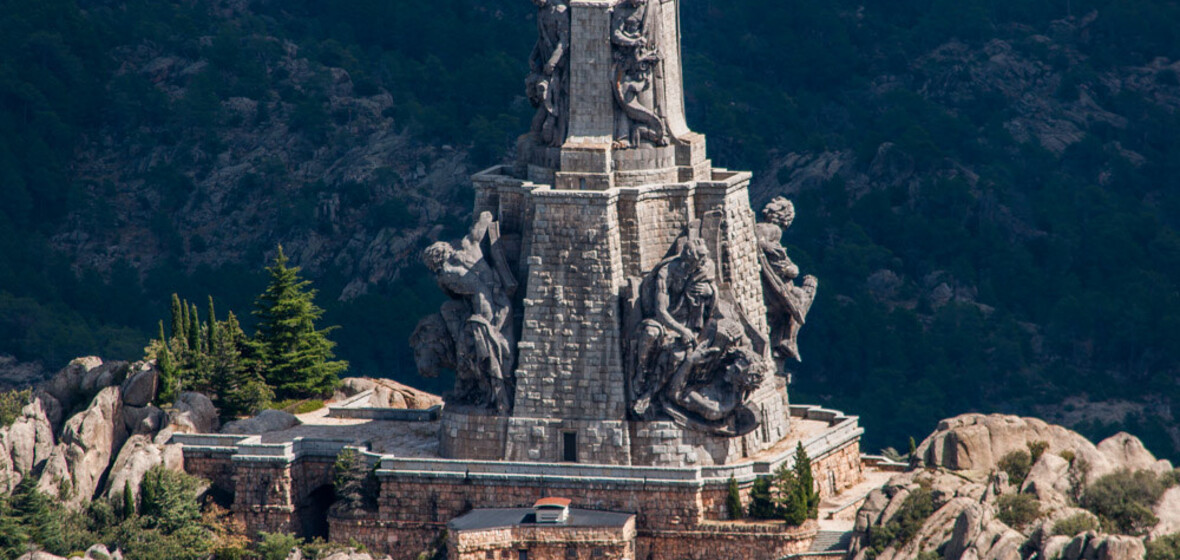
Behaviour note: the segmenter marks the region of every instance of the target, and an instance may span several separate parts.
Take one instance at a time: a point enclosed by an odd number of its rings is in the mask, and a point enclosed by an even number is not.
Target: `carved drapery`
[[[773,352],[781,372],[788,360],[801,361],[797,337],[813,302],[818,285],[816,277],[809,275],[803,277],[799,286],[794,281],[799,278],[800,270],[791,260],[781,242],[783,232],[792,224],[795,214],[793,203],[782,197],[777,197],[763,208],[763,218],[767,221],[756,224],[756,234],[759,246],[764,299],[767,307]]]
[[[569,109],[569,79],[570,11],[564,0],[532,0],[537,7],[538,39],[530,56],[530,72],[526,80],[526,92],[531,103],[537,109],[530,127],[530,134],[536,143],[551,146],[560,146],[564,141],[568,127]]]
[[[490,408],[501,414],[511,413],[514,384],[513,372],[516,347],[512,331],[512,298],[517,286],[499,240],[499,228],[489,212],[482,212],[466,237],[456,243],[437,242],[423,252],[423,262],[436,276],[439,286],[449,298],[438,312],[421,319],[411,338],[419,374],[430,377],[436,376],[444,369],[452,369],[456,375],[456,387],[447,397],[448,403]]]
[[[657,30],[658,21],[648,0],[620,0],[613,9],[611,20],[611,36],[613,64],[613,91],[616,105],[614,146],[621,148],[637,146],[643,141],[662,146],[668,143],[670,136],[666,120],[656,100],[656,81],[661,78],[661,56]]]
[[[641,280],[631,279],[624,316],[626,377],[630,414],[636,420],[671,419],[688,428],[724,436],[744,435],[756,428],[760,420],[747,405],[748,398],[763,382],[770,369],[763,358],[766,341],[751,325],[730,293],[719,285],[716,279],[716,266],[708,248],[710,244],[701,236],[702,224],[698,221],[689,225],[663,260]]]

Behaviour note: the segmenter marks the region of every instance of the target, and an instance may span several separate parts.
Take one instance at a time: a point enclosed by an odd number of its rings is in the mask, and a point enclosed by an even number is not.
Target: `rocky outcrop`
[[[0,489],[9,490],[27,476],[35,477],[39,490],[73,507],[80,506],[96,496],[122,492],[125,484],[137,487],[145,471],[159,463],[171,469],[181,469],[183,460],[179,446],[167,443],[175,431],[214,431],[217,426],[217,412],[208,398],[196,393],[182,393],[167,413],[153,404],[160,374],[152,362],[105,362],[93,356],[74,360],[33,393],[20,415],[11,425],[0,429]],[[78,411],[64,419],[71,409]]]
[[[162,464],[169,469],[179,471],[183,470],[183,453],[179,446],[155,443],[149,435],[139,434],[130,437],[124,445],[112,465],[105,489],[104,494],[109,495],[121,494],[127,485],[138,495],[138,487],[146,472],[154,466]]]
[[[159,377],[159,372],[151,362],[140,362],[131,367],[126,379],[122,384],[121,389],[125,406],[142,407],[147,405],[155,398]]]
[[[345,378],[333,396],[333,400],[343,400],[369,390],[374,391],[366,406],[388,408],[413,409],[426,409],[442,403],[442,397],[416,389],[392,380],[360,377]]]
[[[1137,438],[1125,433],[1116,434],[1096,446],[1080,435],[1060,426],[1052,425],[1038,419],[1003,415],[966,414],[941,421],[935,432],[918,446],[917,453],[927,466],[942,467],[953,470],[989,471],[995,469],[997,462],[1009,452],[1027,450],[1030,443],[1043,442],[1048,444],[1046,455],[1059,455],[1066,451],[1085,460],[1090,466],[1092,476],[1096,478],[1120,469],[1140,470],[1145,469],[1162,472],[1173,469],[1171,463],[1165,460],[1156,460]]]
[[[216,409],[209,398],[200,393],[190,392],[182,392],[176,398],[168,414],[170,427],[175,433],[215,433],[219,425],[219,417]]]
[[[1119,470],[1149,470],[1159,473],[1171,471],[1171,463],[1155,459],[1137,438],[1121,432],[1095,445],[1075,432],[1034,419],[1000,415],[969,414],[945,420],[916,450],[925,463],[924,467],[894,476],[886,485],[871,492],[857,513],[851,557],[860,560],[869,558],[873,543],[877,560],[911,559],[926,551],[941,551],[945,560],[1021,559],[1035,553],[1038,558],[1059,558],[1063,560],[1130,560],[1144,557],[1145,543],[1140,537],[1089,532],[1076,535],[1054,535],[1054,525],[1060,520],[1077,516],[1095,516],[1075,506],[1074,497],[1079,490],[1079,469],[1086,469],[1089,481]],[[1029,452],[1028,443],[1044,442],[1048,445],[1018,487],[997,464],[1003,456],[1016,451]],[[1180,489],[1169,490],[1154,508],[1160,520],[1151,534],[1160,535],[1180,531]],[[1019,493],[1035,498],[1039,511],[1026,520],[1004,515],[1001,504],[1014,504]],[[921,526],[904,528],[906,521],[917,519]],[[924,500],[928,507],[924,510],[917,506]]]
[[[254,417],[227,423],[222,430],[223,434],[233,434],[254,435],[283,430],[299,425],[300,420],[288,412],[277,410],[264,410]]]
[[[46,462],[46,466],[39,480],[38,489],[73,506],[77,506],[93,498],[98,488],[99,482],[127,437],[123,415],[121,395],[118,387],[111,386],[99,391],[87,409],[66,421],[59,440]]]
[[[75,359],[51,378],[43,388],[59,402],[63,410],[67,412],[82,404],[90,401],[98,391],[122,382],[126,375],[128,368],[127,362],[117,361],[104,362],[101,358],[90,356]]]

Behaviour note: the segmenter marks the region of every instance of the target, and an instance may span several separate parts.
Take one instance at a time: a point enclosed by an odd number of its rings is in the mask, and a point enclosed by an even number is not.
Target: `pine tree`
[[[327,334],[336,327],[316,330],[315,322],[322,317],[323,310],[314,304],[315,290],[309,288],[311,282],[299,278],[299,267],[287,267],[288,260],[279,245],[277,256],[272,266],[265,268],[270,276],[270,283],[256,301],[255,315],[260,319],[254,340],[260,345],[265,377],[279,398],[298,398],[329,395],[339,383],[338,374],[347,368],[347,362],[333,360],[335,343],[328,339]]]
[[[273,394],[260,374],[258,361],[252,357],[253,347],[242,331],[235,315],[231,311],[226,320],[220,323],[210,322],[210,330],[214,335],[210,342],[211,384],[214,394],[214,401],[223,419],[230,419],[254,412],[263,407],[273,398]]]

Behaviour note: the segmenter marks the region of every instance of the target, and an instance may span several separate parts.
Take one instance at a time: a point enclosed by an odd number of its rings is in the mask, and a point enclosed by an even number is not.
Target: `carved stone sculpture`
[[[613,8],[611,38],[613,49],[614,75],[613,93],[619,109],[616,113],[615,144],[616,148],[625,148],[639,145],[640,141],[645,140],[657,145],[666,145],[670,136],[666,120],[660,113],[655,101],[655,84],[661,58],[654,40],[648,0],[621,0]]]
[[[819,281],[812,275],[803,276],[801,285],[796,285],[795,281],[799,276],[800,270],[790,259],[781,242],[782,233],[792,224],[795,214],[793,203],[782,197],[777,197],[763,208],[763,216],[766,222],[756,224],[756,234],[759,245],[764,297],[768,310],[774,354],[780,370],[787,359],[801,360],[796,339],[814,299]]]
[[[419,373],[425,376],[435,377],[444,369],[454,369],[456,376],[455,390],[448,396],[448,402],[487,407],[503,414],[509,413],[512,405],[514,353],[511,298],[517,286],[499,243],[499,228],[489,212],[483,212],[466,236],[456,246],[446,242],[434,243],[423,252],[422,260],[436,276],[439,286],[450,298],[438,313],[422,318],[411,338]]]
[[[669,417],[683,426],[725,436],[743,435],[758,426],[757,417],[744,405],[750,394],[760,386],[767,368],[755,339],[760,339],[729,294],[720,289],[715,279],[715,264],[709,254],[708,245],[700,235],[700,223],[695,221],[677,241],[664,259],[640,282],[634,278],[625,316],[627,379],[627,390],[632,418],[643,420]]]
[[[531,124],[530,133],[536,142],[543,145],[560,146],[564,141],[568,124],[568,70],[570,27],[569,9],[563,0],[532,0],[537,7],[538,39],[530,56],[530,73],[525,82],[528,98],[537,111]]]

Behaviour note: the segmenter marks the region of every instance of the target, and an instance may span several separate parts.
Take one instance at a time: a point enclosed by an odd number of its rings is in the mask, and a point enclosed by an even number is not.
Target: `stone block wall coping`
[[[346,447],[358,448],[367,464],[379,463],[378,476],[465,480],[477,480],[530,483],[590,483],[631,487],[638,485],[694,488],[724,485],[731,476],[741,483],[749,482],[757,477],[771,473],[784,463],[793,464],[795,448],[791,445],[768,458],[718,466],[670,467],[531,462],[489,461],[404,457],[374,453],[368,450],[368,443],[342,439],[297,438],[283,443],[262,443],[261,436],[202,434],[175,434],[172,439],[187,451],[229,454],[234,462],[277,462],[292,463],[301,457],[334,458]],[[819,460],[841,449],[865,433],[858,425],[858,417],[816,406],[794,405],[789,408],[793,417],[828,422],[828,428],[801,443],[812,460]]]
[[[169,443],[181,444],[184,451],[198,451],[206,453],[221,453],[232,454],[237,452],[239,442],[250,437],[246,435],[236,435],[175,433]]]
[[[311,438],[298,437],[291,441],[279,443],[261,443],[261,436],[250,436],[238,443],[236,452],[231,459],[237,462],[281,462],[292,463],[300,457],[310,457],[335,458],[345,447],[354,447],[358,448],[367,447],[367,443],[358,444],[355,440]]]
[[[752,178],[752,173],[747,171],[733,171],[723,168],[712,168],[710,181],[703,181],[663,183],[636,187],[619,187],[604,191],[585,191],[557,190],[550,185],[540,184],[511,176],[511,166],[497,165],[472,175],[473,182],[494,184],[499,190],[516,190],[520,189],[531,190],[538,194],[557,196],[582,195],[587,198],[597,198],[613,196],[623,192],[638,192],[642,195],[650,190],[654,193],[664,189],[690,189],[695,188],[702,191],[711,191],[721,194],[727,194],[735,190],[746,187]]]

